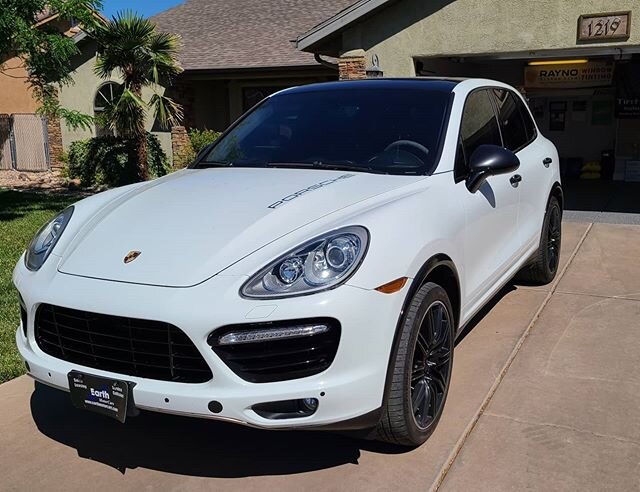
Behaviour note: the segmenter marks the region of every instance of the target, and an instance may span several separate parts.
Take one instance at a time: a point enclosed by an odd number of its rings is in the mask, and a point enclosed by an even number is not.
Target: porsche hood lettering
[[[354,174],[344,174],[335,178],[322,181],[308,187],[286,196],[268,206],[271,209],[275,209],[284,204],[299,197],[304,194],[327,186],[332,184],[338,181],[350,178],[354,176]]]

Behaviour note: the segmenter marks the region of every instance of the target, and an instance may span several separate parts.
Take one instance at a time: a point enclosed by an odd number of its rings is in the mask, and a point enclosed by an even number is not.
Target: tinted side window
[[[536,126],[528,109],[522,99],[516,96],[517,105],[519,108],[524,122],[525,128],[528,138],[528,143],[529,143],[536,138],[537,134]]]
[[[508,149],[514,152],[518,151],[527,145],[530,139],[526,128],[521,109],[518,105],[518,99],[512,92],[502,89],[493,89],[498,110],[498,114],[504,145]]]
[[[463,112],[460,131],[461,143],[461,148],[464,159],[458,157],[457,161],[456,178],[461,177],[465,175],[468,168],[468,162],[474,151],[481,145],[488,144],[501,146],[502,142],[498,125],[489,92],[486,90],[479,90],[470,94],[467,99]]]

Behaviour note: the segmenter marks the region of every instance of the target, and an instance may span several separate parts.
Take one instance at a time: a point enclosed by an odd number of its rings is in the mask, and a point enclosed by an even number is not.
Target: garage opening
[[[565,190],[567,210],[588,212],[640,213],[640,106],[640,54],[604,55],[592,52],[591,56],[577,56],[573,53],[556,52],[542,57],[532,54],[502,54],[483,57],[414,57],[416,75],[428,76],[482,77],[503,81],[519,89],[524,95],[543,134],[555,143],[559,151],[561,171]]]

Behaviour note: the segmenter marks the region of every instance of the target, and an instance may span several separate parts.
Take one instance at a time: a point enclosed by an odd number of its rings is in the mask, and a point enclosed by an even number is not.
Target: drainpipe
[[[339,67],[337,63],[333,63],[321,58],[321,55],[317,53],[314,54],[314,59],[320,64],[330,69],[337,71],[339,70]]]

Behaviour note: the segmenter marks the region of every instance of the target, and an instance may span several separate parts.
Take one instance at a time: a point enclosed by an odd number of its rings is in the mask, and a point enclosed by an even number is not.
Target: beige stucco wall
[[[99,78],[93,72],[95,64],[95,47],[88,41],[82,48],[83,56],[77,60],[75,71],[72,75],[75,84],[62,87],[59,95],[61,105],[67,109],[80,111],[85,114],[93,115],[93,104],[97,89],[107,81]],[[90,130],[79,129],[75,130],[68,127],[62,122],[62,136],[64,149],[68,150],[69,145],[74,141],[95,136],[95,127]],[[152,131],[157,136],[168,158],[172,160],[171,139],[171,131]],[[154,130],[154,115],[150,112],[147,116],[145,126],[148,131]],[[144,88],[143,93],[143,100],[148,102],[155,91],[150,88]],[[163,93],[164,87],[158,87],[156,92]],[[116,82],[122,82],[117,76],[111,79]]]
[[[377,54],[385,76],[415,76],[412,56],[440,56],[494,54],[498,53],[603,46],[640,45],[640,0],[402,0],[366,20],[351,27],[342,34],[342,52],[362,48],[370,55]],[[633,10],[630,40],[624,42],[578,45],[576,41],[578,17],[585,14]]]
[[[22,59],[15,57],[4,62],[2,70],[0,73],[0,114],[23,113],[32,113],[36,111],[38,105],[34,99],[28,83],[26,71]]]

